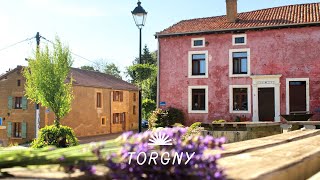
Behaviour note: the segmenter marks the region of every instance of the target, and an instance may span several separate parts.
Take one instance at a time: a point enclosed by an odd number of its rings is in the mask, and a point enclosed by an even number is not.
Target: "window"
[[[22,97],[15,97],[15,107],[14,105],[15,109],[22,109]]]
[[[96,99],[97,98],[96,102],[96,106],[97,108],[101,108],[102,106],[101,97],[101,93],[99,92],[98,91],[97,95]]]
[[[192,49],[193,48],[200,47],[205,47],[205,38],[192,38],[191,41],[192,46],[191,44]]]
[[[133,101],[136,102],[136,93],[133,93]]]
[[[21,86],[21,80],[17,80],[17,86]]]
[[[121,91],[113,91],[113,101],[118,101],[123,102],[123,92]]]
[[[1,116],[0,118],[0,126],[2,126],[3,122],[3,118]]]
[[[101,125],[105,126],[106,124],[106,117],[101,117]]]
[[[120,113],[113,113],[113,124],[119,124],[120,120]]]
[[[120,114],[120,122],[122,125],[125,121],[126,117],[125,112],[124,112]]]
[[[232,77],[237,77],[246,76],[250,75],[250,49],[233,49],[229,51],[229,76]]]
[[[189,78],[207,78],[208,76],[208,51],[190,51],[189,54]]]
[[[189,102],[188,109],[189,113],[208,113],[208,86],[189,86],[188,92],[189,96],[188,100]]]
[[[247,35],[245,34],[239,34],[237,35],[233,35],[232,38],[232,44],[235,45],[246,45],[247,41],[246,43],[247,37]]]
[[[136,112],[136,106],[134,104],[133,109],[133,113],[135,116]]]
[[[20,122],[13,122],[13,135],[12,133],[13,137],[17,138],[21,138],[21,135],[22,127]]]
[[[230,85],[230,113],[250,113],[251,106],[250,89],[250,85]]]

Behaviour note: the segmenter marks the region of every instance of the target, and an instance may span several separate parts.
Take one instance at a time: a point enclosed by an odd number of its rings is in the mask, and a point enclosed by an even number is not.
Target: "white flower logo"
[[[155,133],[155,134],[156,135],[152,134],[150,139],[149,140],[150,143],[147,144],[151,146],[156,146],[160,145],[167,146],[172,145],[172,139],[169,139],[169,136],[164,134],[159,133]]]

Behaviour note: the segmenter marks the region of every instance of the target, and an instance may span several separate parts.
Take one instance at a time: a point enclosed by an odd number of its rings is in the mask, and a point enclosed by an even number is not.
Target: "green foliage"
[[[184,139],[185,139],[191,136],[200,135],[201,135],[201,133],[204,129],[205,128],[201,127],[201,122],[196,122],[194,123],[188,128],[186,134],[181,138]]]
[[[53,125],[49,126],[45,126],[44,128],[40,129],[39,136],[39,137],[32,142],[31,145],[32,148],[41,148],[52,145],[58,147],[67,147],[74,146],[78,145],[78,141],[75,135],[73,130],[69,127],[65,126],[61,126],[57,127]]]
[[[34,60],[32,57],[29,61],[29,65],[24,69],[23,74],[26,79],[25,88],[26,92],[26,96],[31,100],[36,103],[41,103],[42,106],[49,107],[54,113],[56,117],[55,122],[56,126],[60,126],[60,119],[70,112],[71,108],[71,103],[73,98],[72,91],[72,78],[70,78],[69,73],[71,67],[73,63],[69,48],[63,45],[57,37],[54,47],[53,52],[49,51],[48,45],[44,50],[37,49]]]
[[[222,119],[218,120],[215,120],[211,123],[225,123],[226,121]]]
[[[183,127],[185,126],[180,123],[176,123],[172,125],[174,126],[172,127]]]
[[[176,123],[184,124],[184,116],[182,111],[178,109],[171,107],[167,108],[169,109],[164,110],[159,108],[154,111],[153,112],[150,117],[148,123],[149,121],[149,127],[150,129],[154,128],[163,127],[171,127]]]
[[[95,71],[94,67],[86,65],[87,66],[81,66],[80,69],[92,71]]]
[[[151,115],[152,111],[156,109],[156,105],[155,101],[147,98],[148,99],[143,99],[142,104],[142,115],[144,119],[149,119],[150,115]]]
[[[128,67],[127,66],[127,71],[128,77],[129,75],[132,80],[132,83],[134,83],[138,85],[141,85],[142,81],[146,80],[155,75],[156,75],[157,70],[157,66],[152,64],[136,64]]]
[[[120,79],[122,79],[122,76],[120,75],[121,71],[119,70],[118,66],[117,66],[113,63],[106,63],[104,67],[104,69],[103,73],[105,73],[116,77]]]

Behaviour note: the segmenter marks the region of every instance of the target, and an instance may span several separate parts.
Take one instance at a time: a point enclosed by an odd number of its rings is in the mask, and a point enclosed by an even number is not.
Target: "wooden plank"
[[[320,180],[320,170],[319,172],[308,179],[309,180]]]
[[[307,130],[303,131],[299,130],[297,131],[293,131],[288,133],[275,135],[262,138],[249,140],[235,143],[225,144],[224,147],[225,150],[220,153],[224,157],[241,153],[253,151],[259,149],[270,147],[294,141],[318,135],[320,135],[320,130]]]
[[[307,179],[319,171],[320,171],[320,135],[314,136],[287,143],[274,146],[232,156],[224,157],[217,161],[219,165],[224,168],[228,179],[265,179],[280,180],[287,179],[294,180]]]

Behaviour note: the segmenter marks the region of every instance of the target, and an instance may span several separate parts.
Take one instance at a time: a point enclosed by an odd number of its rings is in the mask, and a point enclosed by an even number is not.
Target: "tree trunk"
[[[60,117],[57,117],[57,115],[54,121],[54,125],[58,128],[60,127]]]

